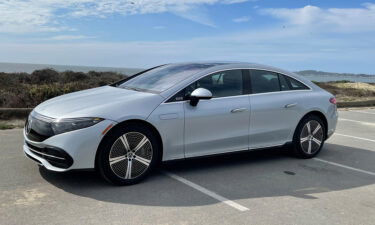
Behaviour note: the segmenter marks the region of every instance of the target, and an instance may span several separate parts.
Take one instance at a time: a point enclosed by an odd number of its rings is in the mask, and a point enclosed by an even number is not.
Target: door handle
[[[290,108],[295,106],[299,103],[292,103],[291,104],[287,104],[283,107],[287,108]]]
[[[233,109],[232,108],[231,113],[236,113],[243,112],[247,110],[247,108],[235,108],[237,109]]]

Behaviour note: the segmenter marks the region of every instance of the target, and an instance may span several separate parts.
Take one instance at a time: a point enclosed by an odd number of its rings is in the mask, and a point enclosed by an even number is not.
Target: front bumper
[[[115,122],[110,120],[104,120],[93,126],[77,130],[56,135],[49,138],[41,142],[36,142],[28,139],[24,131],[24,138],[25,140],[23,150],[27,157],[42,165],[49,170],[58,172],[62,172],[74,169],[91,169],[95,167],[95,158],[98,147],[104,135],[102,133],[110,124],[115,125]]]

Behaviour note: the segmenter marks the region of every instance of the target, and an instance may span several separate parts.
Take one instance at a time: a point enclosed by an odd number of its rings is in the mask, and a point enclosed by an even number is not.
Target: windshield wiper
[[[125,88],[125,89],[137,91],[141,92],[145,92],[157,94],[159,93],[156,91],[146,89],[138,88],[134,87],[124,86],[119,88]]]
[[[129,90],[139,91],[141,92],[145,91],[139,88],[125,86],[123,87],[121,87]]]

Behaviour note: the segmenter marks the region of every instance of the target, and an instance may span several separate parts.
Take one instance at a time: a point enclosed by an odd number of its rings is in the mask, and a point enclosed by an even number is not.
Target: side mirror
[[[197,88],[191,93],[188,99],[190,100],[190,105],[192,106],[196,106],[198,103],[200,99],[211,99],[212,97],[212,93],[208,90],[204,88]]]

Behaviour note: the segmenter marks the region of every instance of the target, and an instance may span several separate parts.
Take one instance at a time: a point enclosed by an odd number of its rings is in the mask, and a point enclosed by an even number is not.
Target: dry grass
[[[30,74],[24,73],[4,73],[0,72],[0,108],[32,108],[44,101],[53,97],[72,92],[110,84],[121,79],[125,78],[125,76],[121,74],[110,72],[96,72],[92,71],[85,73],[68,71],[62,72],[58,72],[51,69],[46,69],[42,70],[37,70]]]
[[[16,120],[0,120],[0,130],[3,130],[17,128],[23,128],[25,123],[25,121],[23,120],[19,120],[20,119]]]
[[[325,89],[335,95],[339,103],[340,102],[345,102],[373,100],[375,100],[375,84],[364,83],[356,82],[329,82],[323,83],[315,83],[319,86],[324,89]]]

